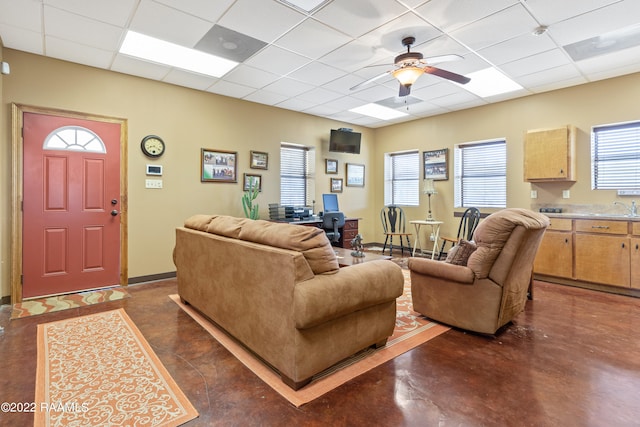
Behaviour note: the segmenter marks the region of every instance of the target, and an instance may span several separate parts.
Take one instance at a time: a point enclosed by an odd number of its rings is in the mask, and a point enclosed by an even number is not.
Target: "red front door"
[[[25,112],[23,116],[23,251],[23,276],[22,297],[27,298],[73,292],[120,284],[120,146],[121,124],[36,113]]]

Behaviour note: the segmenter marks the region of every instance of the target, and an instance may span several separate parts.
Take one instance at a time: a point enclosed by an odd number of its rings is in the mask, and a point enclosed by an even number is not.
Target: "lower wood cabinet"
[[[541,275],[583,282],[629,289],[640,289],[640,221],[585,219],[551,218],[551,224],[545,234],[534,263],[534,273]]]
[[[351,241],[358,233],[358,219],[345,219],[345,224],[342,231],[339,244],[341,247],[349,249],[351,248]]]
[[[575,238],[575,279],[585,281],[615,286],[630,287],[630,240],[627,236],[595,235],[576,233]]]

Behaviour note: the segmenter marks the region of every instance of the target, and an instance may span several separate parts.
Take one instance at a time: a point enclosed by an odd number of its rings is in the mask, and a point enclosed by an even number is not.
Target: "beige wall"
[[[316,210],[320,210],[322,193],[329,191],[329,176],[324,174],[324,158],[339,159],[339,177],[345,178],[344,162],[364,163],[366,167],[365,188],[346,187],[340,197],[341,209],[351,216],[364,218],[360,223],[365,242],[381,242],[379,211],[383,204],[383,157],[386,152],[410,149],[428,150],[453,147],[457,143],[503,137],[507,138],[508,172],[508,207],[530,207],[534,204],[611,204],[617,197],[614,191],[591,191],[590,186],[589,132],[592,125],[640,119],[636,102],[640,97],[640,74],[636,74],[377,129],[369,129],[346,125],[364,134],[362,155],[327,153],[329,128],[345,127],[343,123],[129,76],[55,60],[8,49],[0,53],[11,66],[11,75],[0,77],[2,129],[0,151],[0,189],[4,201],[0,209],[0,263],[1,296],[9,295],[10,248],[11,156],[10,103],[17,103],[127,118],[129,130],[129,277],[137,277],[174,271],[171,255],[174,242],[174,228],[193,213],[220,213],[242,216],[240,184],[200,183],[199,178],[200,147],[237,151],[239,159],[238,173],[262,173],[264,190],[257,200],[263,217],[267,216],[267,204],[279,201],[279,143],[283,141],[315,146],[317,150]],[[578,129],[577,183],[530,184],[523,181],[522,141],[525,130],[566,125],[575,125]],[[163,136],[168,151],[157,163],[164,165],[163,190],[144,189],[145,165],[151,162],[140,153],[139,141],[148,133]],[[458,220],[453,218],[453,177],[450,169],[450,180],[435,183],[439,194],[432,199],[435,216],[445,221],[444,233],[455,232]],[[249,149],[269,152],[269,171],[249,169]],[[425,219],[428,199],[422,195],[421,207],[406,209],[409,219]],[[571,199],[562,199],[563,189],[571,189]],[[538,190],[538,200],[530,199],[530,189]]]
[[[449,180],[436,182],[437,195],[432,197],[432,205],[435,217],[444,221],[443,232],[455,235],[459,220],[453,217],[453,206],[452,150],[455,144],[505,137],[507,141],[508,180],[507,191],[507,207],[537,208],[539,204],[551,204],[555,206],[580,205],[611,205],[616,200],[629,202],[630,197],[618,197],[615,191],[591,190],[590,155],[590,132],[593,125],[639,120],[640,73],[489,105],[382,128],[376,130],[376,151],[374,164],[381,166],[385,152],[413,149],[426,150],[449,148]],[[531,184],[523,180],[523,137],[526,130],[563,126],[568,124],[576,126],[578,130],[577,147],[577,181],[573,183],[547,183]],[[408,219],[425,219],[427,210],[427,195],[421,195],[421,208],[405,208]],[[379,170],[374,176],[375,188],[382,188],[382,175]],[[383,206],[383,194],[379,192],[374,196],[375,206]],[[570,199],[562,199],[562,190],[570,190]],[[537,190],[538,199],[530,199],[530,190]]]
[[[349,126],[363,133],[361,155],[328,153],[329,129],[343,127],[347,124],[325,119],[117,73],[87,67],[4,48],[4,57],[11,65],[11,75],[3,78],[2,107],[2,148],[0,152],[2,192],[1,257],[2,279],[1,296],[10,295],[10,249],[11,154],[10,105],[15,103],[125,118],[128,122],[129,278],[175,271],[172,259],[175,227],[182,224],[185,218],[195,213],[216,213],[244,216],[241,204],[242,189],[240,180],[236,183],[200,183],[200,148],[238,151],[238,177],[245,173],[259,173],[263,179],[263,191],[257,200],[262,218],[268,218],[268,203],[279,202],[279,145],[283,141],[316,147],[316,210],[321,209],[321,194],[329,191],[329,178],[324,172],[324,158],[338,158],[340,178],[345,176],[344,162],[362,163],[369,166],[373,157],[374,130]],[[372,203],[367,198],[373,193],[372,167],[366,167],[365,188],[345,187],[339,198],[341,208],[350,216],[369,218],[374,216]],[[162,159],[149,161],[140,151],[140,141],[147,134],[160,134],[168,147]],[[164,166],[163,190],[145,189],[145,167],[149,162]],[[249,150],[269,152],[269,170],[249,169]],[[370,240],[373,228],[371,221],[362,221],[363,232]]]

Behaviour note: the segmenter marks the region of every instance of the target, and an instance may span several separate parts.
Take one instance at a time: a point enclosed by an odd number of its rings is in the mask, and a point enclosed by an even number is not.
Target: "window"
[[[468,143],[456,145],[454,149],[454,199],[455,207],[491,207],[502,208],[506,207],[506,140],[493,140],[488,141]]]
[[[592,189],[612,189],[623,190],[640,188],[640,122],[598,126],[592,129],[591,143],[592,181]]]
[[[281,192],[280,201],[281,205],[294,206],[309,206],[315,192],[314,167],[315,163],[315,151],[311,148],[299,145],[283,143],[281,146],[280,155],[281,167],[280,176],[281,180],[280,185]]]
[[[420,160],[418,151],[410,151],[408,152],[385,153],[384,174],[385,178],[384,197],[384,205],[419,206],[419,186]]]
[[[53,131],[46,137],[43,145],[43,149],[48,150],[60,150],[83,151],[87,151],[99,153],[106,153],[106,149],[105,145],[98,135],[86,128],[77,126],[64,126]]]

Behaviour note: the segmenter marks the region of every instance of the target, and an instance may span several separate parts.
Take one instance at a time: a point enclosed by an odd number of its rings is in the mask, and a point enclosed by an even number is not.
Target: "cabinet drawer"
[[[635,221],[631,223],[632,225],[632,234],[635,235],[640,235],[640,223],[639,221]]]
[[[573,230],[572,229],[572,219],[562,218],[550,218],[550,225],[547,230],[569,231]]]
[[[358,220],[347,220],[345,221],[344,230],[355,230],[357,233],[358,227]]]
[[[628,221],[593,220],[575,220],[576,232],[602,233],[611,234],[628,234]]]
[[[345,242],[346,243],[351,241],[358,233],[358,231],[356,230],[344,230],[344,233],[343,238]]]

